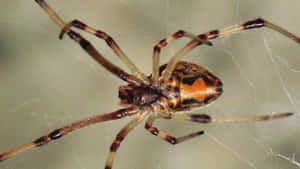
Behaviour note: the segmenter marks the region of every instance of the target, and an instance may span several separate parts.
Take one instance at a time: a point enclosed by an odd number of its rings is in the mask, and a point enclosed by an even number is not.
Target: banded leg
[[[207,115],[208,114],[179,114],[173,113],[175,114],[171,114],[167,117],[163,117],[166,119],[169,119],[180,120],[196,122],[201,123],[211,123],[216,122],[220,123],[229,122],[249,122],[262,121],[278,119],[290,116],[294,114],[295,113],[287,112],[285,113],[280,113],[268,115],[255,116],[243,117],[233,117],[225,118]]]
[[[269,28],[284,35],[300,44],[300,38],[284,29],[279,26],[260,18],[246,22],[245,23],[232,26],[221,29],[210,31],[206,33],[198,35],[198,37],[205,40],[209,40],[213,39],[227,35],[234,33],[240,32],[246,30],[265,27]],[[164,85],[166,85],[166,83],[171,76],[172,73],[178,61],[187,53],[199,45],[203,44],[201,43],[196,40],[192,40],[189,42],[171,58],[164,72],[163,77],[164,81]]]
[[[139,124],[144,120],[148,113],[147,111],[143,111],[139,113],[136,118],[131,121],[124,127],[120,130],[116,137],[111,145],[109,154],[106,161],[105,169],[111,169],[114,160],[115,154],[124,138],[128,135],[128,133],[134,129],[134,127],[135,127]]]
[[[92,45],[79,34],[75,32],[70,29],[66,30],[66,31],[70,38],[77,42],[85,51],[99,63],[109,71],[117,76],[121,79],[131,84],[136,85],[141,85],[143,82],[135,76],[131,75],[124,71],[120,68],[111,63],[100,54]],[[66,27],[64,22],[55,12],[44,0],[35,0],[45,11],[50,17],[54,22],[62,28]]]
[[[31,142],[14,148],[4,153],[0,154],[0,162],[16,155],[27,150],[31,149],[35,147],[39,147],[45,144],[60,138],[65,135],[70,133],[75,130],[91,125],[97,123],[106,121],[119,119],[127,116],[131,116],[135,114],[136,114],[137,110],[135,110],[131,107],[128,108],[122,109],[121,109],[117,111],[105,114],[103,114],[88,118],[87,119],[76,122],[62,128],[58,129],[55,130],[50,133],[39,138]]]
[[[212,43],[206,40],[202,39],[195,35],[191,33],[181,30],[179,30],[167,38],[163,39],[157,43],[154,47],[153,52],[153,65],[152,80],[155,84],[158,82],[159,70],[159,57],[161,49],[169,44],[170,42],[180,38],[185,37],[192,39],[194,39],[198,41],[207,45],[212,46]]]
[[[169,135],[163,131],[160,130],[153,126],[153,123],[156,118],[155,116],[150,116],[147,120],[145,126],[146,130],[147,130],[154,135],[159,137],[168,142],[169,143],[174,145],[190,139],[200,135],[204,134],[204,131],[198,131],[184,136],[178,137],[176,137]]]
[[[93,58],[104,67],[109,71],[117,76],[121,79],[129,83],[134,85],[139,86],[144,83],[143,82],[143,81],[136,77],[136,76],[129,74],[113,64],[107,60],[94,48],[90,42],[86,40],[79,34],[71,30],[67,33],[71,39],[72,39],[76,42]]]
[[[131,71],[131,72],[139,78],[141,78],[146,84],[148,81],[148,79],[145,74],[142,73],[125,54],[122,50],[114,40],[113,38],[104,32],[100,30],[97,30],[89,26],[78,20],[74,20],[69,23],[65,25],[65,26],[62,30],[59,36],[60,39],[62,39],[67,30],[68,30],[73,26],[84,31],[96,36],[97,37],[104,40],[107,44],[114,52],[120,59]]]

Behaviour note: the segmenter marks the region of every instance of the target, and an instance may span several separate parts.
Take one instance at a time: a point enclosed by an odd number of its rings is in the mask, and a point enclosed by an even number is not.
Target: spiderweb
[[[214,47],[199,47],[183,59],[205,66],[221,78],[224,84],[224,94],[213,104],[193,113],[206,113],[227,117],[259,115],[291,111],[297,114],[291,117],[274,121],[240,124],[215,124],[203,125],[170,121],[157,121],[157,126],[171,134],[178,136],[201,129],[205,130],[205,135],[175,146],[170,145],[146,132],[142,125],[129,135],[122,144],[117,154],[113,168],[158,169],[206,168],[213,169],[230,169],[234,168],[265,169],[273,168],[288,169],[300,168],[299,139],[299,121],[300,92],[299,87],[300,57],[300,45],[267,28],[237,34],[213,41]],[[118,108],[117,88],[122,82],[108,73],[84,53],[80,48],[67,38],[60,42],[57,37],[59,30],[33,1],[12,1],[5,0],[7,5],[1,9],[0,21],[1,25],[0,42],[0,78],[1,99],[0,106],[0,153],[15,146],[32,140],[57,128],[94,114],[110,112]],[[259,17],[267,19],[285,28],[300,37],[300,22],[296,22],[300,15],[298,11],[299,1],[291,0],[287,3],[279,0],[255,0],[251,1],[229,0],[216,3],[211,1],[176,0],[152,1],[141,0],[97,1],[62,1],[54,0],[49,2],[66,21],[77,18],[112,35],[131,59],[145,72],[151,73],[151,58],[153,45],[161,39],[180,29],[195,33],[200,33],[228,26]],[[130,119],[125,119],[101,124],[78,131],[42,148],[27,152],[0,164],[0,169],[65,168],[80,169],[103,168],[110,144],[117,133]],[[118,65],[125,67],[102,41],[83,33],[97,48],[102,54]],[[188,41],[184,39],[174,43],[162,51],[162,63],[167,62],[170,57]]]

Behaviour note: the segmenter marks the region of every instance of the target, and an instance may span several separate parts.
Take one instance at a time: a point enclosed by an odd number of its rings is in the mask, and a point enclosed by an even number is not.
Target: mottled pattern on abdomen
[[[170,108],[176,111],[187,109],[194,107],[199,107],[210,103],[215,100],[221,95],[223,91],[222,87],[222,83],[219,78],[214,75],[209,71],[207,69],[196,64],[182,61],[177,64],[175,69],[172,74],[171,78],[168,83],[168,98]],[[160,76],[163,70],[165,69],[166,65],[162,65],[160,68]]]

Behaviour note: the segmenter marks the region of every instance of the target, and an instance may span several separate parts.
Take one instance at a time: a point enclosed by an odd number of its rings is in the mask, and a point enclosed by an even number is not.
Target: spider
[[[267,27],[282,34],[295,41],[300,43],[300,38],[280,27],[266,20],[260,18],[236,25],[207,32],[203,34],[197,35],[181,30],[160,41],[154,46],[153,53],[153,71],[151,75],[147,76],[140,71],[125,54],[113,39],[103,31],[95,29],[78,20],[74,20],[66,24],[44,0],[35,0],[57,25],[62,28],[59,38],[62,39],[64,34],[67,34],[70,38],[76,42],[94,59],[110,72],[128,83],[119,87],[119,91],[120,105],[126,107],[110,113],[96,115],[55,130],[31,142],[12,149],[4,153],[0,154],[0,161],[3,161],[19,153],[32,148],[42,146],[76,130],[90,125],[106,121],[120,119],[129,116],[137,115],[136,117],[120,130],[110,147],[110,150],[105,165],[105,169],[111,169],[115,155],[121,143],[130,131],[146,119],[145,129],[154,135],[174,145],[185,141],[205,133],[201,130],[179,137],[175,137],[155,127],[153,124],[156,119],[180,120],[201,123],[226,122],[248,122],[261,121],[281,118],[293,115],[293,113],[289,112],[258,116],[223,118],[203,114],[177,113],[184,110],[190,110],[197,107],[205,106],[217,99],[223,93],[222,83],[219,78],[202,66],[189,62],[181,61],[182,57],[193,49],[202,44],[212,46],[210,40],[227,35],[238,32],[251,29]],[[82,30],[104,40],[107,44],[120,59],[130,70],[131,74],[124,71],[104,58],[92,45],[79,34],[71,29],[73,27]],[[169,43],[183,37],[192,39],[180,50],[175,54],[167,64],[159,66],[159,57],[161,49],[167,46]]]

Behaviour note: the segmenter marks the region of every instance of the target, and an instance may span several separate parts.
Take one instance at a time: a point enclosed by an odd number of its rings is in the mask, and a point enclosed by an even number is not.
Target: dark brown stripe
[[[73,31],[69,31],[68,34],[70,38],[76,41],[77,41],[78,38],[80,38],[80,35],[77,33]],[[81,37],[81,39],[82,39],[82,38]]]
[[[219,79],[217,82],[217,86],[222,88],[223,84]]]
[[[60,129],[58,129],[54,131],[49,134],[49,137],[53,140],[57,139],[63,136],[63,135],[60,131]]]
[[[178,104],[174,104],[173,102],[170,102],[168,106],[173,109],[175,109]],[[173,99],[169,101],[175,100]]]
[[[73,20],[71,23],[72,26],[73,24],[73,26],[83,30],[87,27],[87,25],[77,20]]]
[[[107,37],[106,33],[103,32],[99,30],[97,30],[95,34],[97,37],[104,39],[104,37]]]
[[[114,38],[111,38],[110,36],[106,39],[105,40],[108,46],[109,45],[111,48],[113,43],[114,45],[115,43],[113,39]]]
[[[180,96],[180,88],[177,86],[176,86],[172,89],[174,89],[174,94],[175,98],[179,98]]]
[[[199,38],[204,40],[208,40],[208,35],[206,34],[202,34],[197,36],[199,37]]]
[[[60,129],[56,129],[58,130],[55,130],[49,134],[45,136],[43,136],[35,140],[34,143],[37,146],[41,146],[51,141],[59,138],[63,136],[63,135],[60,131]]]
[[[247,22],[243,24],[244,29],[249,29],[263,27],[264,25],[264,20],[260,18],[258,18],[258,19],[250,21]]]
[[[164,71],[167,66],[167,64],[163,64],[165,65],[161,65],[159,68],[159,76],[161,76],[163,71]]]
[[[34,144],[37,146],[41,146],[46,144],[50,141],[49,138],[50,137],[44,136],[43,136],[39,138],[34,141]]]
[[[112,152],[116,152],[120,145],[120,144],[123,140],[126,134],[125,132],[123,133],[119,133],[116,137],[110,148],[110,149]]]
[[[79,42],[80,46],[84,49],[87,50],[91,45],[87,40],[83,39],[82,38]]]
[[[216,82],[215,78],[211,77],[210,77],[206,75],[207,76],[203,76],[202,78],[205,83],[206,86],[214,86],[215,84],[215,80]]]
[[[214,39],[218,37],[219,35],[219,30],[212,30],[214,31],[210,31],[208,37],[210,39]]]
[[[294,113],[290,112],[285,115],[288,116],[294,115]]]
[[[210,79],[218,79],[215,75],[208,71],[205,71],[206,74],[212,78]]]
[[[183,36],[184,36],[185,32],[181,30],[180,30],[171,36],[176,39],[177,39]]]
[[[223,93],[223,89],[222,86],[217,86],[216,89],[215,89],[219,96],[220,95]]]
[[[73,20],[70,24],[65,25],[65,27],[64,27],[59,35],[59,39],[62,39],[64,35],[66,32],[67,31],[71,28],[70,27],[74,26],[74,27],[84,30],[87,28],[87,27],[88,26],[83,23],[77,20]]]
[[[147,130],[152,126],[150,124],[146,123],[145,125],[145,129],[147,129]]]
[[[211,94],[207,96],[206,96],[203,102],[206,104],[207,104],[216,99],[216,98],[215,94],[211,95]]]
[[[125,137],[120,134],[119,133],[116,137],[116,140],[120,141],[119,142],[123,141],[124,138]]]
[[[38,4],[43,3],[44,3],[44,0],[35,0]]]
[[[152,134],[157,136],[159,132],[160,131],[156,128],[152,127],[147,130],[152,133]]]
[[[113,114],[107,114],[109,115],[105,117],[104,115],[103,119],[111,119],[115,117],[116,116],[118,118],[122,118],[128,115],[128,112],[132,111],[134,108],[132,107],[127,107],[129,108],[121,109],[117,111]]]
[[[195,134],[200,135],[204,134],[204,131],[200,131]]]
[[[116,152],[120,145],[120,142],[116,140],[112,143],[112,144],[110,148],[111,153],[112,152]]]
[[[193,39],[193,40],[189,42],[186,46],[187,47],[191,48],[189,49],[191,50],[200,45],[202,44],[204,44],[196,39]]]
[[[154,48],[154,52],[157,53],[159,53],[161,49],[160,47],[156,46]]]
[[[211,121],[211,117],[209,115],[201,114],[192,114],[194,115],[190,115],[191,119],[191,121],[203,123],[210,123]]]
[[[183,78],[182,81],[183,84],[192,85],[193,85],[194,82],[198,79],[202,77],[202,75],[200,74],[195,76]]]
[[[109,166],[105,166],[105,169],[111,169],[113,167]]]
[[[165,47],[168,43],[166,39],[163,39],[158,43],[159,47]]]
[[[66,29],[64,27],[59,35],[59,39],[62,40],[65,33],[66,33]]]
[[[171,136],[167,135],[168,136],[164,139],[167,141],[172,144],[176,144],[177,142],[176,138],[175,138]]]
[[[188,104],[186,105],[195,104],[200,104],[202,103],[197,100],[192,98],[188,99],[184,99],[182,102],[182,104]]]
[[[0,154],[0,162],[4,161],[5,159],[4,158],[4,154]]]

